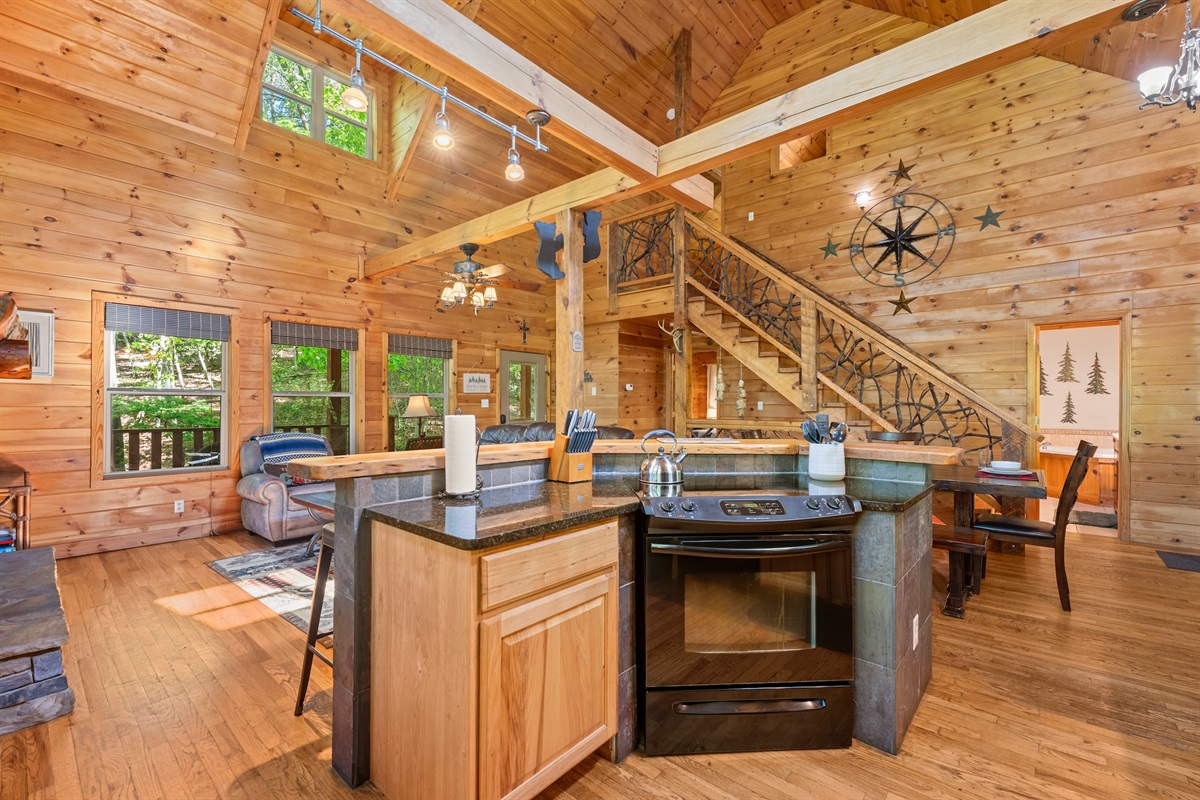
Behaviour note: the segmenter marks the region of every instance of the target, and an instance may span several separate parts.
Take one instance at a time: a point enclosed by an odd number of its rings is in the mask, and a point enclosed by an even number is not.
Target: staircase
[[[676,230],[670,254],[678,281],[682,280],[687,296],[687,320],[804,414],[827,412],[832,419],[848,419],[852,427],[920,432],[923,445],[945,444],[969,451],[989,450],[1019,461],[1032,456],[1040,435],[1022,421],[971,390],[924,357],[827,294],[793,276],[761,254],[676,208],[675,217],[664,224],[660,210],[654,220],[659,227],[669,223]],[[639,282],[637,264],[623,264],[619,272],[632,284]],[[620,222],[636,236],[637,219]],[[685,243],[685,252],[676,252],[675,242]]]

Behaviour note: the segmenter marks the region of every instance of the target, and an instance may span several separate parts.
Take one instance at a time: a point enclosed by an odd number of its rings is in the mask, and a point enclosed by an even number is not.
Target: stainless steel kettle
[[[651,431],[644,436],[641,443],[642,450],[647,456],[642,462],[640,468],[640,479],[642,483],[651,485],[678,484],[683,483],[683,472],[679,464],[686,456],[686,450],[678,447],[678,438],[671,430],[659,429]],[[650,455],[646,450],[645,445],[648,440],[659,435],[669,435],[674,441],[671,453],[666,453],[664,447],[660,446],[656,455]]]

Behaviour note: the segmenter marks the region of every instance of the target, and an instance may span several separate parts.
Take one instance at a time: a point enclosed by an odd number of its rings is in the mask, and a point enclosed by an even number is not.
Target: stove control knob
[[[843,501],[841,497],[837,496],[832,496],[827,499],[828,506],[832,509],[837,510],[841,509],[843,505]]]
[[[683,511],[688,512],[693,512],[696,510],[696,506],[694,502],[690,500],[684,500],[681,505]]]
[[[806,505],[809,509],[816,510],[820,508],[821,502],[818,498],[814,497],[809,497],[806,501]]]
[[[675,502],[668,500],[661,503],[660,507],[661,511],[668,514],[672,513],[675,509]]]

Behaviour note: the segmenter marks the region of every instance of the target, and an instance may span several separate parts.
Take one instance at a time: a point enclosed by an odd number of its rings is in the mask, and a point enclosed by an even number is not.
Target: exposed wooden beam
[[[683,176],[695,174],[765,150],[800,135],[863,116],[902,100],[929,92],[1050,49],[1072,39],[1117,24],[1126,0],[1088,0],[1084,2],[1047,3],[1043,0],[1009,0],[761,104],[721,120],[659,147],[659,172],[652,184],[669,184]]]
[[[640,181],[658,175],[658,149],[653,143],[444,3],[425,0],[326,0],[340,12],[467,87],[519,115],[538,107],[553,115],[546,132]],[[712,185],[691,175],[656,188],[694,210],[705,210],[712,205]]]
[[[426,135],[440,106],[440,98],[419,84],[397,75],[393,79],[395,90],[391,105],[392,135],[391,157],[393,166],[386,193],[387,197],[394,198],[409,169],[417,148],[417,142]],[[445,75],[441,72],[410,55],[398,64],[402,67],[435,85],[445,85]],[[482,4],[482,0],[452,0],[452,4],[466,19],[474,20]]]
[[[692,62],[691,29],[681,29],[674,44],[675,87],[675,108],[674,135],[677,140],[692,131],[691,108]]]
[[[248,82],[247,91],[234,141],[235,149],[239,152],[243,151],[246,145],[251,121],[257,114],[260,104],[262,77],[280,15],[283,0],[269,0],[265,11],[266,15],[257,48],[255,60],[251,68]]]
[[[397,272],[453,249],[465,241],[483,244],[507,238],[527,230],[533,221],[549,218],[568,208],[585,209],[595,207],[617,199],[636,195],[638,183],[612,168],[606,168],[538,195],[453,227],[413,243],[367,260],[365,264],[365,275],[376,277]]]

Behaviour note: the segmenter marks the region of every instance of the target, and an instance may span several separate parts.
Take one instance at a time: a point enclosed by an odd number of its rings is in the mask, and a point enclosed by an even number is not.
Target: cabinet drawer
[[[484,556],[480,560],[480,604],[483,612],[540,592],[616,563],[618,556],[616,519],[606,523]]]

